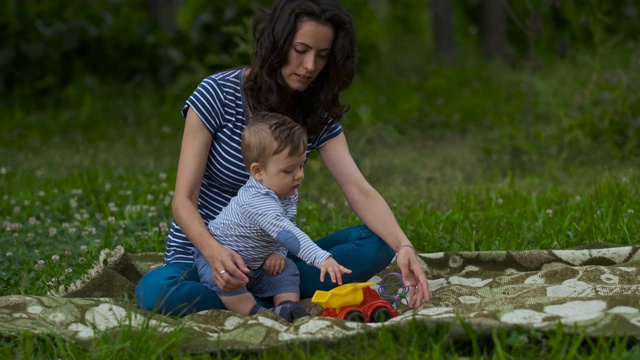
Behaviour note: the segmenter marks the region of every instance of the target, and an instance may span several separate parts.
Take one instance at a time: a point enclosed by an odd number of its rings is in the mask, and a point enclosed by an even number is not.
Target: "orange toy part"
[[[345,284],[328,291],[317,290],[311,301],[325,308],[319,316],[337,318],[347,320],[362,322],[383,322],[392,318],[398,315],[397,310],[387,301],[382,298],[376,291],[371,288],[372,282],[366,282],[362,283],[355,283]]]

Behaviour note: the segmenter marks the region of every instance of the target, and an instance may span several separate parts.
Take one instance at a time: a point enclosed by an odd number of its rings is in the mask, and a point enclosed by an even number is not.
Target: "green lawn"
[[[629,83],[596,82],[586,94],[591,72],[582,68],[565,75],[570,67],[561,65],[537,76],[514,72],[495,79],[486,74],[476,79],[475,90],[484,101],[474,100],[466,87],[467,102],[443,91],[444,103],[440,111],[435,102],[402,103],[408,108],[380,109],[363,99],[375,86],[358,82],[349,94],[353,107],[344,121],[353,155],[364,173],[390,203],[400,223],[419,250],[427,252],[450,250],[546,249],[556,244],[564,248],[597,240],[620,244],[637,243],[640,230],[640,197],[637,144],[633,131],[624,138],[624,120],[637,116],[638,96],[624,93],[638,87]],[[56,284],[71,282],[90,268],[100,249],[123,245],[128,252],[162,251],[171,215],[170,207],[183,121],[178,110],[189,91],[159,94],[151,88],[84,87],[77,85],[36,110],[24,107],[21,101],[3,103],[3,120],[0,126],[0,245],[0,294],[44,294]],[[595,339],[562,333],[496,332],[489,339],[472,335],[466,343],[449,343],[446,328],[412,324],[405,329],[386,329],[359,337],[352,342],[326,345],[305,344],[254,354],[219,353],[215,357],[284,359],[311,358],[498,358],[637,358],[639,350],[635,340],[616,337]],[[180,354],[176,348],[183,335],[178,331],[168,339],[155,337],[152,328],[145,334],[99,335],[90,351],[56,338],[40,338],[27,333],[3,339],[0,356],[20,358],[125,358],[201,357],[197,354]],[[300,225],[314,238],[357,222],[316,155],[308,162],[299,213]],[[471,75],[462,69],[457,74],[450,70],[433,73],[433,84],[462,82]],[[495,87],[520,83],[535,86],[515,88],[512,102]],[[631,80],[639,75],[633,66],[613,68]],[[411,114],[424,114],[424,124]],[[606,103],[603,97],[620,94]]]

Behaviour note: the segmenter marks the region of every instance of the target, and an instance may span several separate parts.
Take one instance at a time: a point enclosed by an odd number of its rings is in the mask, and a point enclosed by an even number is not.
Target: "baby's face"
[[[306,153],[294,156],[289,156],[287,149],[271,157],[263,169],[261,176],[260,182],[268,188],[276,193],[279,198],[285,198],[294,194],[295,190],[300,186],[304,178],[304,165],[306,158]]]

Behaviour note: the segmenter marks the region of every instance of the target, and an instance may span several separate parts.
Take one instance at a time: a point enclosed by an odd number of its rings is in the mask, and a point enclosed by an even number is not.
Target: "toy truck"
[[[369,287],[375,283],[369,282],[362,283],[351,283],[342,285],[328,291],[317,290],[312,298],[312,302],[317,303],[325,309],[318,316],[329,317],[360,322],[383,322],[392,318],[398,316],[398,312],[388,301],[383,299],[375,290]]]

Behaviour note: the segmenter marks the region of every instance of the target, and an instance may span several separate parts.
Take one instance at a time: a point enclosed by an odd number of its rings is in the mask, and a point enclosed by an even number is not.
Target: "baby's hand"
[[[329,273],[332,283],[337,283],[342,286],[342,274],[350,274],[352,271],[339,264],[331,257],[328,257],[325,261],[321,263],[320,268],[321,272],[320,277],[320,281],[324,283],[325,274]]]
[[[271,253],[264,262],[263,265],[264,270],[270,275],[276,275],[282,273],[285,267],[285,261],[284,257],[280,254],[276,253]]]

